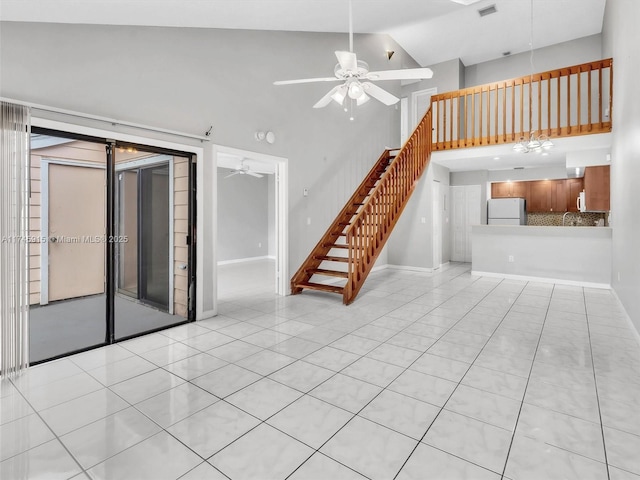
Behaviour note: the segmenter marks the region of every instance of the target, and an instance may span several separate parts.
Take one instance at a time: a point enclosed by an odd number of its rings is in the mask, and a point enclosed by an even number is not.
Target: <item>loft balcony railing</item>
[[[612,58],[554,70],[435,95],[430,99],[433,118],[433,151],[493,145],[518,142],[521,138],[528,138],[531,132],[553,138],[610,132],[613,76]]]

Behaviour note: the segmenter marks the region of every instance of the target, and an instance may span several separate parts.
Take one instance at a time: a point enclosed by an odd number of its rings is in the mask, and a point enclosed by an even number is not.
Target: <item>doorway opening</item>
[[[221,301],[231,301],[235,298],[251,295],[286,295],[288,274],[287,255],[287,214],[286,159],[259,153],[219,146],[216,149],[217,179],[217,236],[216,245],[217,281],[217,298]]]
[[[37,363],[194,320],[195,242],[191,241],[195,217],[189,213],[194,209],[195,183],[190,165],[195,160],[188,154],[33,127],[31,143],[30,239],[34,239],[30,249],[30,363]]]

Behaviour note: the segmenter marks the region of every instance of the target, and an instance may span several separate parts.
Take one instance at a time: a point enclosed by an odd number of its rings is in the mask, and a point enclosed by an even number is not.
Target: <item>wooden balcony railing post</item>
[[[597,62],[593,62],[494,83],[438,94],[432,97],[432,112],[438,112],[432,121],[435,131],[430,139],[435,142],[432,149],[441,150],[470,147],[479,145],[512,143],[534,132],[558,137],[594,133],[605,133],[611,131],[611,120],[604,117],[604,107],[611,108],[613,81],[612,59],[606,59]],[[598,119],[593,118],[592,103],[596,90],[598,97]],[[605,69],[609,69],[608,76],[609,86],[604,83]],[[585,83],[583,77],[584,73],[588,76]],[[587,92],[583,92],[586,82]],[[545,105],[548,112],[543,113]]]

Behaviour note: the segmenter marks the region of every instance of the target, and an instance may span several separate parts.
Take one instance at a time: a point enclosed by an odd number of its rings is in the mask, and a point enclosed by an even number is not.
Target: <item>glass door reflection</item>
[[[180,165],[188,165],[188,159],[141,151],[132,148],[122,149],[116,148],[116,174],[117,182],[115,220],[118,244],[116,248],[117,265],[115,305],[115,339],[139,334],[186,321],[186,311],[177,304],[182,297],[175,299],[177,289],[182,287],[183,282],[176,281],[176,275],[182,275],[183,271],[175,272],[173,259],[176,239],[181,240],[185,235],[178,236],[176,225],[181,224],[181,208],[178,204],[184,196],[176,193],[176,188],[180,189],[183,183],[174,173],[179,177],[183,169]]]
[[[30,362],[35,363],[103,344],[106,336],[106,297],[105,293],[106,259],[106,167],[105,144],[34,132],[31,136],[31,149],[30,244]]]

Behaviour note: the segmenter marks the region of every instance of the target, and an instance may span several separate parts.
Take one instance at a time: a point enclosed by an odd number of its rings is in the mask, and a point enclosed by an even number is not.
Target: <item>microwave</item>
[[[584,190],[580,192],[578,197],[577,198],[577,208],[579,212],[585,212],[587,211],[586,206],[586,193]]]

